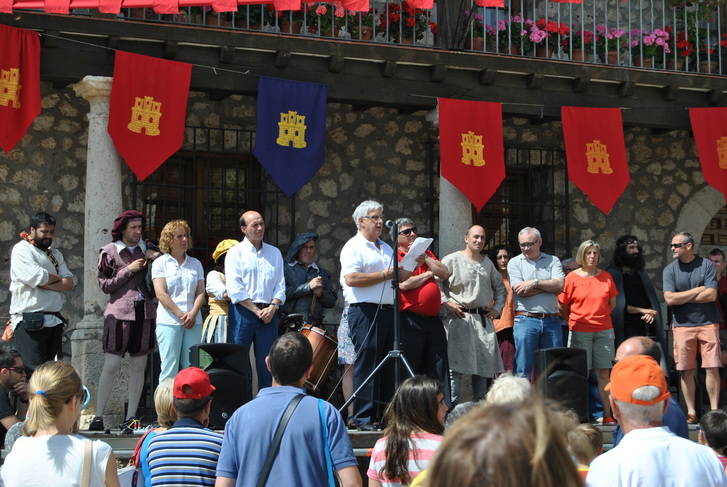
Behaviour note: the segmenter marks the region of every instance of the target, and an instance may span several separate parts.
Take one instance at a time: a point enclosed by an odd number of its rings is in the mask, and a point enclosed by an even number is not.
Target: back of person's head
[[[174,402],[173,389],[174,381],[171,377],[161,381],[155,390],[154,397],[154,404],[158,423],[163,427],[170,428],[176,420],[176,415],[174,407]]]
[[[591,461],[603,451],[603,435],[600,429],[589,423],[579,424],[568,432],[568,446],[571,453],[581,465],[590,465]]]
[[[468,401],[463,403],[457,404],[453,409],[449,411],[446,417],[445,424],[445,430],[450,429],[455,422],[467,414],[473,409],[481,404],[476,401]]]
[[[386,440],[385,462],[381,472],[389,479],[399,478],[403,484],[408,484],[410,480],[408,466],[409,460],[410,434],[419,431],[435,434],[442,434],[444,429],[443,420],[438,414],[440,403],[443,399],[442,384],[437,380],[421,374],[407,379],[400,385],[386,409],[384,416],[386,427],[384,433]]]
[[[189,367],[178,372],[173,381],[173,387],[174,407],[176,418],[197,418],[205,409],[212,400],[212,394],[216,388],[211,383],[208,374],[203,370],[196,367]]]
[[[268,356],[271,373],[277,384],[282,385],[294,385],[298,384],[312,363],[313,351],[310,343],[307,338],[297,332],[289,332],[282,335],[275,340],[272,345]]]
[[[580,487],[581,482],[566,445],[565,438],[554,424],[553,414],[540,399],[533,398],[514,407],[510,404],[490,404],[475,409],[456,423],[446,434],[429,469],[428,487],[478,487],[482,486],[515,487],[529,486],[536,487]]]
[[[65,405],[75,396],[80,396],[82,392],[82,381],[70,363],[56,361],[43,363],[33,373],[28,386],[29,398],[28,417],[23,426],[23,432],[25,436],[34,436],[37,431],[51,427],[60,415]]]
[[[0,368],[11,368],[15,366],[16,358],[21,355],[7,343],[0,343]]]
[[[703,435],[707,445],[721,455],[725,455],[727,451],[727,412],[721,409],[712,410],[702,416],[699,424]]]
[[[668,400],[670,396],[663,371],[657,362],[652,357],[638,354],[624,357],[616,363],[611,372],[610,380],[605,389],[609,392],[618,409],[619,422],[627,433],[631,427],[653,427],[661,425],[665,406],[664,402]]]
[[[488,404],[495,404],[516,403],[528,399],[532,394],[532,387],[530,381],[523,377],[515,376],[507,372],[498,377],[493,383],[486,395],[484,401]]]

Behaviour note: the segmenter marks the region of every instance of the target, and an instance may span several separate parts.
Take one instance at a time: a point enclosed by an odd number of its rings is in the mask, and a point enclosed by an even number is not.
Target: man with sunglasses
[[[6,344],[0,344],[0,446],[4,444],[5,436],[10,427],[19,422],[25,417],[28,405],[28,400],[26,376],[26,371],[19,353],[11,348]]]
[[[447,337],[439,314],[441,306],[441,297],[439,287],[435,279],[446,280],[450,275],[448,268],[440,262],[432,251],[428,250],[417,259],[418,264],[409,278],[399,283],[401,320],[401,350],[416,374],[424,374],[441,381],[443,385],[448,385]],[[396,220],[398,231],[397,242],[399,263],[402,260],[417,237],[417,228],[410,218],[400,218]],[[445,394],[445,400],[449,402],[449,394]]]
[[[673,237],[670,246],[675,260],[664,268],[663,275],[664,300],[671,309],[674,341],[674,357],[677,369],[680,373],[680,385],[687,407],[687,423],[696,424],[698,420],[695,404],[695,381],[696,357],[698,348],[701,358],[701,363],[706,373],[706,388],[710,403],[711,409],[718,409],[720,380],[719,371],[721,365],[719,331],[719,312],[716,305],[718,285],[714,266],[712,262],[695,254],[695,241],[691,234],[682,231]]]

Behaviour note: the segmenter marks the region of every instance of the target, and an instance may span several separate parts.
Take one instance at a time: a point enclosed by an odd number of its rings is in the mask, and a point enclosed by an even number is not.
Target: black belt
[[[256,303],[252,303],[259,309],[262,310],[270,306],[272,304],[270,303],[254,302]]]
[[[361,307],[366,306],[371,306],[378,307],[379,305],[378,303],[374,303],[363,302],[359,303],[351,303],[349,306]],[[393,305],[389,304],[383,304],[379,306],[383,309],[388,310],[393,310]]]
[[[542,319],[548,317],[552,317],[561,316],[557,313],[534,313],[522,311],[517,311],[516,310],[515,315],[520,316],[524,316],[534,318]]]
[[[462,312],[472,314],[485,314],[489,312],[488,308],[483,308],[480,307],[476,308],[462,308]]]

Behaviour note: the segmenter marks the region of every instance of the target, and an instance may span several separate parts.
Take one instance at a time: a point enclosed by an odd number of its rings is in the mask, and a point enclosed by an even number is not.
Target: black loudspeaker
[[[236,410],[251,399],[248,384],[250,370],[249,347],[237,344],[219,343],[197,344],[190,348],[190,362],[192,366],[201,368],[207,372],[210,377],[211,384],[216,388],[213,397],[210,415],[210,428],[219,430],[223,429],[227,421]]]
[[[555,400],[568,409],[575,411],[581,422],[589,422],[589,388],[586,350],[577,348],[549,348],[537,350],[535,368],[538,388],[542,395],[546,398]]]

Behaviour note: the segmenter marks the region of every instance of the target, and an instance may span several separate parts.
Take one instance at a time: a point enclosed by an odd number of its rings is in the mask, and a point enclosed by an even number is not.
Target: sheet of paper
[[[427,238],[417,237],[411,245],[409,250],[399,264],[401,268],[411,273],[416,268],[417,264],[416,259],[424,253],[429,248],[433,241],[433,238]]]

